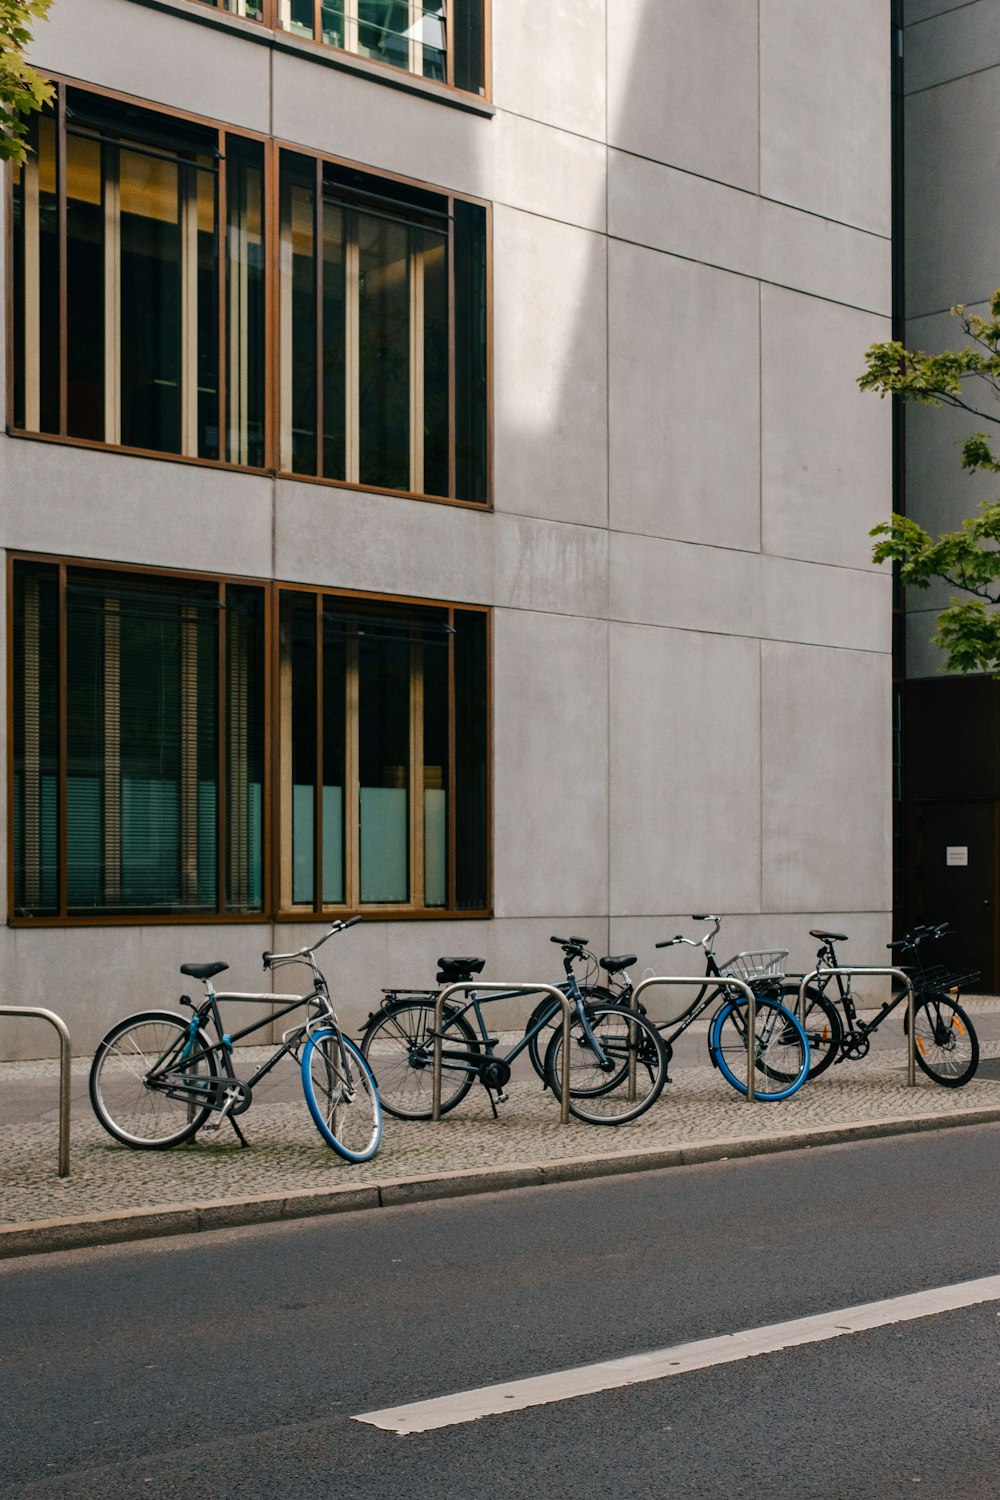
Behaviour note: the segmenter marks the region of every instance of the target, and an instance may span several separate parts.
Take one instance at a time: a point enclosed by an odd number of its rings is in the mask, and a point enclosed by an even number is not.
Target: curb
[[[334,1214],[397,1207],[437,1200],[743,1158],[915,1133],[1000,1122],[1000,1105],[959,1112],[898,1117],[817,1127],[773,1136],[719,1138],[666,1147],[492,1168],[461,1169],[326,1189],[312,1189],[264,1197],[175,1204],[81,1217],[61,1218],[0,1227],[0,1260],[30,1255]]]

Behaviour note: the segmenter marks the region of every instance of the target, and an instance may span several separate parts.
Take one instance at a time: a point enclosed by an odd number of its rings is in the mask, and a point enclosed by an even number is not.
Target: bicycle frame
[[[440,1121],[440,1086],[444,1052],[441,1027],[444,1005],[453,993],[474,991],[469,1001],[458,1013],[464,1015],[475,1005],[489,1059],[507,1064],[522,1051],[551,1018],[556,1008],[563,1012],[563,1060],[561,1096],[561,1124],[569,1124],[569,1031],[571,1007],[564,986],[531,983],[514,986],[478,981],[460,980],[446,986],[439,991],[435,1001],[434,1020],[434,1049],[432,1099],[432,1121]],[[553,1009],[546,1008],[526,1031],[524,1036],[506,1056],[498,1059],[493,1053],[482,1015],[476,1000],[482,1000],[482,990],[491,990],[490,999],[512,998],[539,992],[549,993]],[[576,991],[576,1008],[591,1046],[603,1062],[607,1058],[589,1025],[574,976],[567,967],[568,980]],[[481,1072],[485,1064],[481,1054],[451,1054],[465,1059],[464,1066],[473,1065]]]

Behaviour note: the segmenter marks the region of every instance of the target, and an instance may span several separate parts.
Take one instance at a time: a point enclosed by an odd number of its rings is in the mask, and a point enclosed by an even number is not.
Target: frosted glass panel
[[[313,904],[314,854],[314,817],[313,806],[314,790],[311,785],[294,785],[292,800],[293,827],[292,832],[292,904]]]
[[[446,871],[447,825],[446,790],[427,788],[425,792],[424,821],[425,851],[425,905],[430,906],[442,906],[446,905],[447,885]]]
[[[407,792],[405,788],[362,787],[360,793],[361,900],[365,903],[406,901],[408,896],[407,851]]]
[[[343,835],[343,795],[341,787],[326,785],[323,789],[323,902],[328,903],[340,903],[344,902]]]

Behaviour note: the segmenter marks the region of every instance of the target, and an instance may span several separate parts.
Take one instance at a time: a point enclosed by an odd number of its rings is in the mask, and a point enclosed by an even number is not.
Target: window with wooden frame
[[[487,739],[488,611],[480,609],[373,601],[320,590],[284,588],[279,593],[277,720],[280,827],[279,909],[286,914],[390,908],[413,912],[486,912],[488,905],[488,788]]]
[[[486,81],[487,0],[204,0],[217,9],[287,31],[294,35],[353,53],[358,56],[473,93],[483,93]]]
[[[413,603],[304,588],[17,556],[9,573],[10,833],[11,917],[19,922],[294,917],[357,909],[393,915],[489,914],[489,617],[484,608]]]
[[[282,471],[387,490],[484,503],[488,498],[487,413],[488,394],[486,260],[487,215],[484,206],[283,149],[280,155],[280,412],[279,465]]]
[[[20,430],[253,467],[265,465],[265,146],[259,141],[60,84],[54,107],[34,119],[30,156],[15,174],[13,196],[13,426]]]

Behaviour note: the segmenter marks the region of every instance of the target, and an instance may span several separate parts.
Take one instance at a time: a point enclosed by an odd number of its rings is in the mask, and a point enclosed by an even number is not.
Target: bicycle
[[[193,1011],[191,1018],[165,1010],[141,1012],[119,1021],[99,1043],[90,1071],[89,1096],[98,1120],[113,1138],[134,1149],[166,1149],[193,1138],[203,1128],[218,1130],[227,1118],[243,1146],[248,1144],[236,1118],[251,1107],[254,1087],[288,1054],[299,1064],[306,1104],[322,1139],[349,1163],[365,1162],[375,1155],[381,1138],[383,1116],[372,1072],[353,1042],[342,1033],[331,1003],[327,983],[315,960],[315,952],[329,938],[362,920],[357,917],[335,922],[318,942],[290,954],[263,953],[264,970],[302,962],[312,969],[313,989],[307,994],[217,992],[212,979],[229,968],[225,962],[180,965],[180,972],[201,981],[207,994],[198,1006],[185,995],[179,1001]],[[236,1077],[232,1063],[234,1044],[304,1006],[308,1013],[305,1022],[285,1032],[276,1051],[246,1081]],[[224,1030],[219,1006],[223,1001],[278,1003],[282,1009],[231,1035]]]
[[[657,1100],[666,1078],[666,1061],[659,1035],[650,1022],[585,994],[572,969],[584,952],[585,939],[551,939],[563,948],[565,980],[558,987],[572,1003],[569,1111],[578,1119],[595,1124],[625,1123],[638,1117]],[[441,1114],[457,1107],[477,1079],[486,1089],[496,1118],[496,1105],[507,1101],[505,1090],[516,1057],[528,1050],[544,1085],[560,1096],[562,1026],[549,1037],[542,1057],[538,1043],[561,1014],[560,1004],[550,996],[537,1004],[520,1039],[504,1054],[494,1052],[500,1038],[489,1035],[482,1008],[485,1003],[524,996],[520,989],[485,994],[470,993],[464,1003],[446,1005],[442,1017]],[[384,1111],[403,1119],[430,1119],[435,1007],[440,990],[385,990],[380,1007],[369,1016],[360,1049],[374,1071]],[[439,958],[437,984],[471,982],[486,964],[482,958]],[[635,1088],[621,1090],[631,1074]]]
[[[721,928],[722,917],[709,914],[693,916],[691,920],[715,924],[699,941],[679,935],[655,944],[657,950],[681,944],[704,949],[707,980],[712,981],[699,988],[680,1016],[657,1025],[669,1063],[676,1039],[715,1003],[720,1002],[709,1023],[708,1044],[710,1059],[728,1083],[743,1095],[747,1095],[748,1001],[727,988],[725,978],[739,979],[754,989],[756,1009],[754,1060],[755,1074],[762,1074],[763,1082],[755,1080],[755,1097],[775,1103],[792,1096],[809,1077],[809,1041],[795,1014],[778,999],[783,976],[779,966],[788,950],[780,949],[740,952],[721,965],[716,961],[712,941]],[[630,1008],[634,987],[627,971],[637,960],[634,954],[600,958],[599,962],[614,987],[617,1005]],[[645,1015],[645,1008],[640,1001],[639,1012]]]
[[[916,1062],[929,1078],[943,1087],[961,1087],[975,1075],[979,1058],[979,1046],[974,1027],[957,999],[962,987],[979,977],[975,972],[963,974],[924,964],[918,951],[923,943],[937,940],[951,929],[947,923],[934,926],[923,924],[887,946],[892,951],[914,954],[914,964],[904,966],[914,986],[914,1033]],[[870,1049],[870,1037],[906,997],[905,990],[893,994],[868,1023],[860,1020],[850,975],[841,973],[834,944],[848,940],[847,935],[813,928],[809,934],[820,941],[816,967],[832,970],[809,983],[804,994],[802,1019],[814,1058],[809,1077],[816,1077],[833,1064],[865,1057]],[[785,996],[798,998],[799,983],[787,979],[783,987]],[[908,1034],[908,1015],[904,1015],[904,1035]]]

